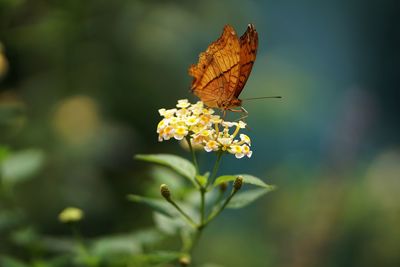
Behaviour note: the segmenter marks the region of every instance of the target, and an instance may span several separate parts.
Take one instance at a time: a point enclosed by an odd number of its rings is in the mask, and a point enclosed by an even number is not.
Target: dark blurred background
[[[221,173],[251,173],[280,188],[246,209],[227,212],[207,229],[195,254],[196,258],[231,266],[291,266],[295,267],[326,266],[400,266],[400,120],[399,90],[400,50],[400,1],[375,1],[257,1],[226,0],[222,1],[111,1],[1,0],[0,7],[0,145],[23,158],[23,162],[38,161],[40,166],[32,179],[20,182],[14,191],[16,204],[39,233],[46,235],[59,236],[68,235],[68,229],[57,221],[57,215],[64,207],[73,205],[82,208],[86,215],[82,227],[83,236],[92,237],[144,228],[152,224],[151,211],[145,207],[127,202],[125,196],[129,193],[146,194],[152,178],[148,173],[149,165],[133,161],[133,154],[165,152],[189,156],[175,141],[158,143],[156,129],[159,108],[172,108],[180,98],[196,99],[189,92],[190,78],[187,73],[188,65],[197,62],[198,54],[219,36],[225,24],[232,24],[241,36],[248,23],[255,23],[260,38],[258,56],[251,75],[241,98],[282,94],[283,100],[256,100],[243,103],[250,114],[248,120],[254,153],[252,158],[238,161],[233,156],[222,163]],[[200,162],[208,167],[215,158],[202,153]]]

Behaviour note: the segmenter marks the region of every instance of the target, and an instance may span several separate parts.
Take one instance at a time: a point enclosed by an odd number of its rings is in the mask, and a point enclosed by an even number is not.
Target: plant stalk
[[[204,225],[205,226],[221,213],[224,209],[229,203],[238,190],[233,189],[231,193],[226,199],[223,204],[219,209],[212,213],[210,215],[205,222]]]
[[[187,221],[190,225],[196,228],[197,228],[197,225],[190,216],[181,209],[170,197],[169,199],[167,199],[168,202],[175,207],[178,211]]]
[[[199,174],[199,166],[197,160],[196,154],[191,143],[190,137],[186,137],[186,140],[188,144],[189,148],[190,149],[193,161],[194,164],[196,169],[196,175]]]
[[[223,151],[219,151],[217,154],[217,158],[213,168],[212,173],[210,177],[207,181],[205,188],[207,188],[211,180],[211,184],[215,182],[214,181],[216,177],[220,164],[222,156],[224,152]]]

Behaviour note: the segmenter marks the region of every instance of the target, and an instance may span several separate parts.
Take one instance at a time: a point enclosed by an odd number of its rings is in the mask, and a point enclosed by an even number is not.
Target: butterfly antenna
[[[266,97],[261,97],[247,98],[241,100],[253,100],[260,99],[275,98],[284,98],[281,96],[264,96]]]

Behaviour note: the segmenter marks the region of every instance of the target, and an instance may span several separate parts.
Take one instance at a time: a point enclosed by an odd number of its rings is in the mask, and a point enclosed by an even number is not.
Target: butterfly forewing
[[[189,69],[189,74],[194,77],[192,84],[192,90],[208,107],[229,108],[231,103],[237,98],[244,86],[250,73],[255,56],[257,45],[257,34],[253,27],[249,27],[244,35],[239,39],[234,30],[230,25],[226,25],[220,38],[211,44],[206,51],[200,54],[198,65],[192,65]]]

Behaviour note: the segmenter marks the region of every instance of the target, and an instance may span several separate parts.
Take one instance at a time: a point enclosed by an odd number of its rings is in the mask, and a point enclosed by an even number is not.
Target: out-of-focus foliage
[[[172,106],[177,99],[190,97],[187,67],[197,61],[198,54],[221,33],[223,25],[231,23],[240,35],[250,22],[255,24],[260,36],[260,45],[254,69],[242,94],[243,98],[280,94],[283,101],[263,100],[243,103],[250,114],[248,121],[255,149],[251,160],[238,161],[227,159],[222,162],[221,173],[249,172],[268,179],[280,189],[245,210],[229,212],[212,225],[202,238],[194,256],[200,262],[218,263],[223,266],[400,266],[400,209],[398,196],[400,156],[398,65],[400,61],[399,42],[399,4],[396,0],[374,1],[260,1],[138,1],[49,1],[8,0],[0,2],[0,163],[1,167],[0,220],[0,266],[95,266],[101,262],[113,267],[127,261],[133,266],[158,265],[164,259],[177,257],[171,251],[179,247],[169,236],[176,228],[164,225],[164,231],[145,230],[154,223],[151,210],[126,200],[126,195],[133,192],[157,197],[160,183],[168,183],[176,194],[183,196],[179,180],[164,169],[149,170],[147,165],[132,160],[133,154],[163,152],[185,153],[172,144],[158,144],[155,131],[159,108]],[[85,218],[79,225],[81,236],[89,242],[82,246],[73,241],[71,229],[57,220],[58,213],[68,206],[77,206],[85,212]],[[200,163],[211,164],[210,156],[201,154]],[[155,215],[157,224],[163,225],[163,216]],[[127,260],[118,253],[131,251]],[[148,256],[146,252],[156,250],[162,252]]]

